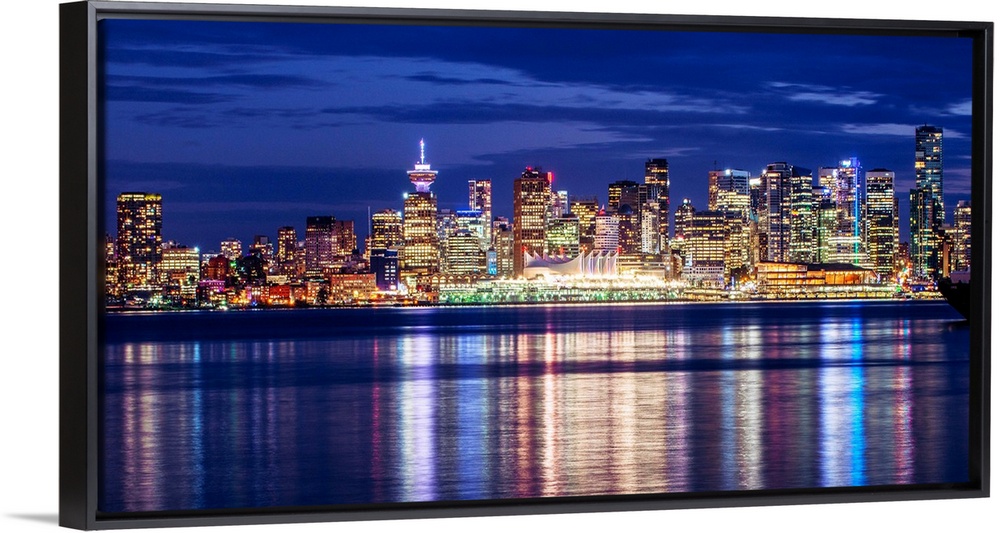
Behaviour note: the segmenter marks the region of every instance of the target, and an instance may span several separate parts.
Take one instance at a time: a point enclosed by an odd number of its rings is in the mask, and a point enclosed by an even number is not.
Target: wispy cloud
[[[831,105],[852,107],[875,104],[881,95],[870,91],[856,90],[845,87],[837,87],[822,85],[781,82],[770,82],[767,86],[778,91],[783,96],[790,101],[805,102],[813,102]]]
[[[848,134],[871,135],[881,135],[913,137],[915,134],[916,125],[911,124],[891,123],[878,123],[874,124],[845,124],[841,126],[841,131]],[[943,131],[945,138],[966,138],[963,133],[948,128]]]

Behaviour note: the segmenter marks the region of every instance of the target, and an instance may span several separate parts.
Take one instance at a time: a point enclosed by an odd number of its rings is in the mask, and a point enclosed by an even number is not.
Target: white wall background
[[[0,301],[0,519],[0,532],[49,531],[56,529],[58,505],[58,334],[57,311],[58,93],[58,0],[18,0],[4,7],[0,69],[2,98],[0,157]],[[778,508],[728,509],[379,522],[202,528],[194,530],[222,533],[226,531],[327,531],[333,528],[342,533],[374,533],[400,530],[443,533],[492,530],[609,531],[710,531],[827,532],[850,533],[880,531],[905,533],[932,532],[996,531],[1000,507],[994,499],[976,500],[794,506]],[[256,2],[229,0],[233,3],[265,3],[291,5],[360,5],[384,7],[421,7],[690,14],[903,19],[998,20],[998,5],[982,0],[951,0],[891,2],[872,0],[839,0],[835,2],[709,0],[662,2],[647,0],[352,0],[263,0]],[[29,280],[18,280],[13,273],[26,265],[33,274]],[[27,208],[42,202],[53,208],[45,215]]]

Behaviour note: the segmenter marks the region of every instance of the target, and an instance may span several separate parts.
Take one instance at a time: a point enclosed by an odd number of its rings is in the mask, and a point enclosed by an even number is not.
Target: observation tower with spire
[[[425,155],[425,142],[421,138],[420,145],[420,158],[419,162],[415,164],[413,169],[407,171],[410,180],[414,185],[417,193],[426,193],[430,192],[430,186],[436,179],[437,171],[431,169],[430,164],[426,162]]]

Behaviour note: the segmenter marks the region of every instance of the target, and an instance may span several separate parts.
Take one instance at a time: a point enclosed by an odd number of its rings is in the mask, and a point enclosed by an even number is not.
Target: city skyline
[[[622,180],[642,181],[645,160],[664,157],[670,162],[672,207],[688,196],[699,210],[707,208],[707,172],[716,168],[741,168],[755,175],[768,164],[781,160],[813,170],[856,156],[865,170],[884,168],[894,171],[901,213],[908,213],[907,190],[914,185],[912,128],[928,122],[942,126],[945,139],[944,202],[949,218],[957,202],[968,198],[971,115],[971,41],[906,37],[625,32],[612,41],[598,30],[352,26],[119,20],[101,22],[108,44],[106,59],[107,152],[103,167],[108,198],[125,190],[156,190],[166,197],[164,221],[175,241],[209,250],[228,236],[244,240],[291,225],[301,228],[307,216],[327,214],[356,222],[360,246],[367,231],[367,211],[401,206],[403,193],[412,190],[402,174],[416,159],[414,143],[426,138],[429,162],[441,173],[434,187],[442,209],[466,209],[468,180],[493,180],[493,216],[512,217],[511,183],[526,166],[539,166],[555,175],[554,189],[604,199],[607,183]],[[917,81],[905,73],[923,72]],[[927,52],[912,58],[915,47]]]

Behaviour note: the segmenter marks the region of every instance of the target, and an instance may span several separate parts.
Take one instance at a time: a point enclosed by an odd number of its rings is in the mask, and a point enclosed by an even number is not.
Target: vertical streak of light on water
[[[434,372],[433,336],[425,334],[402,337],[398,363],[403,367],[400,389],[400,436],[399,440],[402,475],[402,501],[435,501],[437,487],[435,437],[436,402]]]
[[[893,451],[895,455],[895,483],[904,484],[913,482],[914,467],[913,446],[913,399],[912,368],[908,365],[900,365],[895,368],[893,384],[894,396],[894,422],[893,426],[894,442]],[[909,361],[911,357],[911,344],[907,341],[895,344],[896,359],[900,360]],[[909,320],[900,320],[896,337],[902,339],[909,339],[911,333]]]

